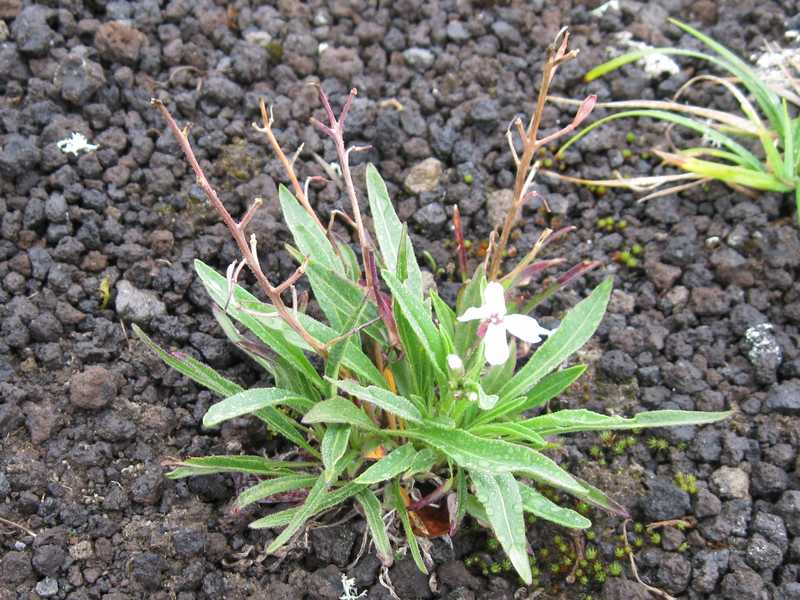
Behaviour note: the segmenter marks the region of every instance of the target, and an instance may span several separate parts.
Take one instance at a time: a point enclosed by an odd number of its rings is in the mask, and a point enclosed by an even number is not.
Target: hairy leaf
[[[365,402],[369,402],[385,411],[392,413],[410,422],[420,423],[422,419],[422,416],[416,406],[411,402],[405,398],[397,395],[388,390],[373,386],[364,387],[351,380],[331,380],[331,383],[335,385],[341,390]]]
[[[318,423],[337,423],[353,425],[362,429],[373,430],[377,430],[376,426],[363,410],[348,400],[340,397],[336,397],[318,403],[303,417],[302,421],[307,424]]]
[[[347,451],[351,432],[350,425],[334,424],[329,426],[326,430],[321,443],[321,454],[325,470],[324,476],[327,482],[332,482],[338,473],[338,464]]]
[[[534,489],[521,483],[519,489],[522,499],[524,510],[544,519],[569,528],[578,529],[585,529],[591,526],[591,521],[575,511],[558,505],[553,502]]]
[[[287,475],[276,478],[265,480],[243,491],[237,498],[234,504],[239,509],[274,495],[294,490],[310,488],[317,480],[319,476],[297,475]]]
[[[207,428],[213,427],[227,420],[241,416],[254,413],[263,408],[284,404],[289,400],[297,397],[296,393],[276,388],[253,388],[239,392],[212,405],[206,413],[203,419],[203,426]]]
[[[511,562],[524,582],[528,585],[533,581],[527,551],[526,529],[523,517],[523,504],[517,482],[510,473],[490,474],[479,471],[470,471],[470,476],[478,499],[484,507],[486,515],[497,538]]]
[[[406,470],[411,466],[416,455],[414,447],[410,444],[406,444],[394,450],[374,464],[368,468],[354,480],[357,483],[368,485],[381,482],[392,478]]]
[[[569,409],[543,415],[523,421],[521,424],[532,429],[542,436],[594,430],[618,430],[708,424],[727,418],[732,413],[728,412],[712,412],[669,410],[663,410],[641,413],[631,418],[625,418],[618,416],[609,416],[584,409]]]
[[[388,567],[392,565],[393,561],[393,553],[384,522],[381,508],[381,504],[376,495],[370,489],[364,489],[356,495],[356,499],[362,508],[379,558],[384,567]]]

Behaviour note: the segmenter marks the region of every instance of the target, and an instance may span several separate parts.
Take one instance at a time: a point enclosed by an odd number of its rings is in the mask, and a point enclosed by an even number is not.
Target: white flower
[[[497,282],[490,282],[485,289],[482,307],[470,307],[457,319],[461,322],[473,320],[482,320],[478,335],[483,332],[485,347],[485,359],[491,365],[502,365],[509,359],[509,348],[506,336],[507,332],[528,343],[539,343],[542,336],[550,335],[552,331],[540,326],[534,318],[520,314],[506,314],[506,309],[503,286]]]

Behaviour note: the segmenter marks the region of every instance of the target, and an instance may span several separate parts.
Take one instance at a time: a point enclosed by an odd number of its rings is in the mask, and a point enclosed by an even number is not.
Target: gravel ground
[[[377,581],[379,562],[368,550],[355,566],[364,527],[359,519],[313,531],[281,561],[263,554],[274,532],[247,530],[248,521],[274,506],[236,514],[228,506],[243,481],[221,476],[168,482],[161,462],[178,456],[278,450],[280,443],[244,418],[207,433],[199,423],[213,397],[165,368],[129,336],[129,323],[138,323],[164,345],[188,351],[246,385],[262,376],[223,340],[190,263],[197,257],[224,271],[237,250],[207,205],[150,99],[163,98],[181,121],[191,121],[196,151],[234,216],[256,195],[269,199],[251,226],[261,242],[262,263],[276,279],[294,268],[281,246],[288,237],[273,200],[283,176],[260,133],[251,129],[262,96],[275,108],[276,132],[287,150],[303,145],[301,176],[323,174],[311,152],[332,161],[336,153],[307,123],[318,107],[311,81],[321,81],[336,104],[352,85],[360,90],[349,119],[349,141],[373,146],[354,157],[358,182],[368,161],[378,163],[418,248],[429,250],[442,294],[453,297],[450,213],[459,204],[468,236],[477,248],[495,223],[514,174],[503,131],[516,113],[529,110],[545,45],[561,25],[570,25],[580,58],[561,69],[554,92],[575,98],[594,91],[602,98],[668,97],[693,73],[691,63],[679,74],[651,79],[634,65],[606,82],[580,83],[584,70],[602,61],[613,33],[626,30],[648,43],[695,46],[664,23],[669,14],[688,20],[747,57],[797,25],[797,2],[682,0],[646,3],[623,0],[600,17],[588,13],[599,1],[278,1],[276,5],[245,1],[27,2],[0,0],[0,518],[0,600],[46,598],[78,600],[339,599],[343,572],[371,599],[391,597]],[[640,205],[627,193],[598,194],[539,178],[553,213],[527,208],[516,246],[524,252],[544,225],[571,224],[579,229],[557,249],[570,260],[599,259],[605,266],[542,306],[537,316],[556,318],[609,272],[617,273],[611,308],[597,336],[582,353],[594,368],[560,403],[625,414],[652,408],[735,409],[734,418],[714,426],[658,431],[627,439],[574,436],[560,459],[611,493],[643,524],[683,519],[689,526],[661,525],[655,542],[644,531],[631,536],[643,580],[679,598],[755,600],[800,598],[800,282],[800,241],[788,199],[770,194],[754,200],[717,184]],[[624,562],[622,576],[584,585],[566,583],[565,573],[542,573],[542,595],[524,591],[508,573],[483,575],[480,563],[495,560],[484,536],[468,528],[450,544],[434,540],[435,578],[426,578],[405,558],[389,571],[400,599],[649,598]],[[607,176],[613,169],[659,172],[646,148],[663,140],[661,128],[640,122],[633,141],[625,140],[632,123],[602,129],[568,153],[561,169],[574,176]],[[620,521],[595,513],[594,544],[610,562],[619,543]],[[543,564],[561,532],[536,523],[528,535]],[[316,188],[311,196],[324,216],[347,204],[335,184]],[[82,133],[97,150],[68,155],[56,145],[74,131]],[[621,267],[612,257],[640,244],[640,267]],[[697,89],[692,99],[703,105],[730,106],[710,90]],[[605,216],[626,222],[610,232],[596,226]],[[551,106],[545,123],[571,119]]]

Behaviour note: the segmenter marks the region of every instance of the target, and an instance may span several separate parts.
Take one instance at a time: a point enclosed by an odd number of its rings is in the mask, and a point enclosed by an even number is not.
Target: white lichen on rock
[[[87,138],[82,134],[78,132],[73,132],[70,136],[59,141],[57,143],[58,148],[64,153],[71,153],[76,156],[83,152],[90,152],[98,149],[98,145],[89,144]]]

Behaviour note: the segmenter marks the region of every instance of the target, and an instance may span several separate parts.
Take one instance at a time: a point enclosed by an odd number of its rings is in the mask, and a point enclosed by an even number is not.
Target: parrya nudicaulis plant
[[[644,199],[668,194],[716,179],[738,189],[794,193],[800,220],[800,121],[788,105],[800,106],[800,81],[791,73],[799,67],[787,60],[781,65],[785,78],[781,84],[769,81],[727,48],[701,32],[675,19],[669,19],[672,23],[707,46],[713,53],[677,48],[651,48],[624,54],[594,68],[584,77],[589,82],[653,53],[694,58],[707,63],[721,72],[722,76],[709,73],[694,76],[679,89],[672,101],[636,100],[600,103],[601,107],[619,110],[590,124],[564,144],[558,154],[599,126],[618,119],[647,117],[689,130],[701,136],[705,144],[669,152],[653,151],[666,164],[686,172],[679,174],[598,180],[583,180],[567,177],[560,178],[585,184],[627,188],[636,191],[652,191]],[[739,113],[719,110],[678,102],[687,90],[699,84],[712,84],[731,94],[741,108]],[[671,183],[678,184],[666,189],[657,189]]]
[[[271,116],[262,101],[263,132],[284,168],[293,188],[280,187],[278,200],[294,241],[287,249],[300,265],[286,281],[274,285],[259,264],[257,240],[243,232],[261,202],[257,200],[238,221],[228,212],[203,173],[187,138],[162,102],[153,100],[179,143],[208,199],[223,219],[243,256],[222,275],[198,260],[195,270],[214,303],[214,315],[231,341],[265,369],[275,387],[244,389],[186,354],[163,352],[139,329],[136,334],[169,365],[223,397],[204,415],[203,426],[212,428],[229,419],[252,415],[296,447],[280,456],[212,456],[185,459],[169,475],[174,478],[223,472],[240,472],[259,480],[239,495],[234,506],[243,507],[268,498],[294,498],[297,505],[251,522],[252,528],[283,528],[267,549],[274,554],[323,513],[353,498],[366,520],[375,548],[386,567],[396,555],[389,540],[402,532],[417,566],[425,572],[424,538],[454,533],[466,512],[493,530],[523,581],[532,582],[523,512],[572,528],[586,528],[591,524],[584,516],[543,496],[539,486],[549,486],[609,510],[625,512],[597,489],[575,477],[547,456],[553,436],[570,432],[708,423],[725,417],[724,413],[661,411],[625,418],[576,409],[528,416],[578,379],[586,366],[559,367],[590,338],[603,317],[613,284],[609,278],[566,314],[555,331],[542,328],[529,314],[539,302],[596,265],[582,262],[536,293],[525,290],[536,273],[563,263],[560,259],[538,260],[539,251],[568,230],[544,231],[535,246],[514,266],[505,272],[502,257],[521,205],[528,197],[538,148],[577,127],[593,107],[594,97],[585,100],[573,123],[560,132],[540,138],[539,129],[550,83],[559,65],[575,55],[567,50],[567,33],[562,31],[548,53],[534,116],[526,127],[519,118],[508,133],[521,135],[523,152],[514,154],[517,171],[513,210],[485,260],[465,281],[454,307],[448,306],[424,281],[405,225],[399,221],[379,172],[371,165],[366,168],[366,186],[374,230],[367,231],[352,179],[343,129],[355,90],[351,90],[337,118],[324,92],[319,91],[327,122],[311,121],[334,142],[342,179],[352,212],[344,219],[354,229],[359,246],[355,250],[324,226],[273,133]],[[307,277],[325,322],[315,319],[285,300],[300,277]],[[259,299],[237,283],[243,268],[248,267],[265,299]],[[517,369],[517,347],[543,341],[533,355]],[[462,231],[455,227],[462,273],[467,267]]]

